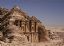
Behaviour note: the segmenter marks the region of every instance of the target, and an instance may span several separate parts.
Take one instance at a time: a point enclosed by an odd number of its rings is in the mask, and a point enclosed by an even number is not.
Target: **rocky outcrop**
[[[34,16],[31,17],[25,14],[25,12],[23,12],[19,7],[15,7],[10,10],[10,11],[3,9],[0,8],[0,17],[1,15],[0,22],[0,33],[1,31],[0,35],[1,33],[0,37],[0,41],[3,41],[1,42],[8,44],[6,43],[14,44],[12,43],[17,44],[15,43],[19,44],[26,43],[24,44],[28,43],[32,43],[37,42],[35,43],[39,42],[48,41],[48,30],[46,30],[44,25],[41,24],[43,23]],[[1,13],[2,11],[2,15]],[[6,14],[5,15],[5,13],[6,13]],[[19,46],[19,45],[18,44],[18,46]]]

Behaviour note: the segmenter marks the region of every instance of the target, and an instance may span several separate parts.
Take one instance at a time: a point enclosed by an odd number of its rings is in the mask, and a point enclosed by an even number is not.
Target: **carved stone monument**
[[[28,42],[40,42],[48,40],[47,37],[48,37],[47,34],[48,31],[45,29],[44,24],[43,26],[41,21],[40,23],[40,19],[39,21],[35,16],[30,17],[27,15],[26,14],[26,13],[21,10],[18,6],[14,7],[10,10],[6,10],[3,8],[0,9],[0,17],[1,15],[0,20],[0,31],[1,31],[3,35],[2,35],[4,39],[2,40],[6,42],[8,39],[8,42],[11,42],[15,40],[13,39],[17,40],[14,38],[18,38],[18,41],[20,38],[19,39],[19,35],[20,37],[24,36],[25,36],[24,39],[25,37]],[[22,43],[22,40],[19,40],[21,41]]]

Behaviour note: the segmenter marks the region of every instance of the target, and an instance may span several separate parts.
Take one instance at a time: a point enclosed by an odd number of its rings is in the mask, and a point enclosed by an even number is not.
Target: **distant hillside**
[[[46,29],[53,31],[64,31],[64,27],[62,26],[63,27],[59,26],[60,27],[56,26],[46,26]]]

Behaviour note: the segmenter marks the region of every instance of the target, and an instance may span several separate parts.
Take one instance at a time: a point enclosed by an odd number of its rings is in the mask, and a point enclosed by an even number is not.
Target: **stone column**
[[[29,29],[29,21],[27,21],[26,24],[26,32],[30,32]]]
[[[23,20],[22,23],[21,28],[22,32],[25,32],[25,22]]]
[[[36,33],[35,31],[36,38],[35,38],[37,43],[38,41],[39,43],[39,39],[38,34],[39,36],[38,31],[38,27],[39,25],[37,21],[36,24]]]
[[[32,43],[34,41],[33,37],[34,37],[32,32]]]
[[[38,33],[33,33],[32,36],[32,42],[38,42]]]
[[[32,42],[32,37],[30,33],[29,36],[29,42]]]
[[[38,32],[38,23],[36,23],[36,32]]]
[[[38,39],[38,33],[36,33],[35,36],[35,42],[36,42],[40,41]]]
[[[35,24],[32,20],[31,25],[31,32],[35,32]]]
[[[35,31],[36,33],[37,22],[35,22]]]

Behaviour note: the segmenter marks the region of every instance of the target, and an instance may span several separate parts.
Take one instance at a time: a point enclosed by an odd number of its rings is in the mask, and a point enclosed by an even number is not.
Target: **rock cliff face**
[[[0,31],[1,33],[0,33],[0,41],[5,42],[5,43],[12,43],[17,41],[17,43],[20,43],[21,44],[22,42],[31,42],[32,44],[33,42],[43,42],[43,41],[47,41],[48,40],[48,31],[45,29],[44,25],[42,25],[42,22],[40,22],[40,20],[39,20],[34,16],[31,17],[25,14],[25,12],[22,11],[18,6],[14,7],[11,10],[7,10],[8,9],[0,8]],[[19,41],[21,41],[19,42]],[[21,42],[21,43],[20,42]]]

